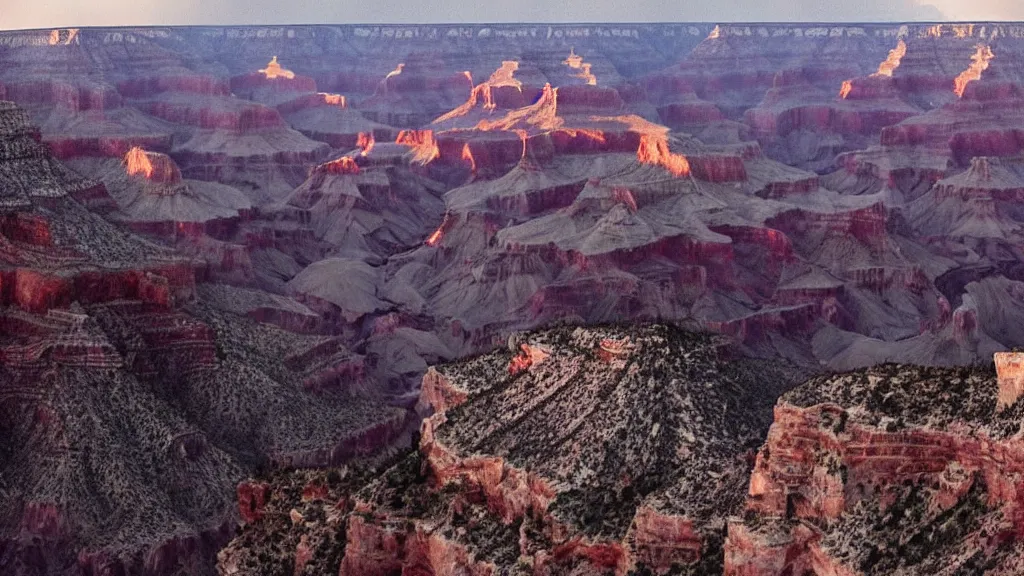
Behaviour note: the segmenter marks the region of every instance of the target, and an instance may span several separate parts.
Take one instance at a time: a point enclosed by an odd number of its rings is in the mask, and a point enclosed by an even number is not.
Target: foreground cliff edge
[[[561,328],[518,336],[507,349],[428,371],[420,400],[438,411],[424,422],[418,450],[379,474],[364,467],[285,473],[240,485],[238,495],[245,522],[238,537],[219,555],[218,573],[231,574],[688,574],[845,576],[859,574],[1019,574],[1024,564],[1019,493],[1022,480],[1021,403],[997,405],[997,397],[1019,374],[1002,368],[999,382],[992,368],[939,369],[888,364],[851,373],[815,377],[783,395],[774,408],[774,422],[755,456],[771,395],[797,374],[751,361],[730,360],[725,342],[660,326],[625,328]]]
[[[991,368],[938,369],[888,364],[847,374],[815,378],[783,396],[775,407],[775,419],[751,476],[744,519],[731,519],[725,546],[725,573],[736,576],[781,573],[834,575],[873,574],[1020,574],[1024,568],[1022,490],[1024,486],[1024,437],[1021,430],[1024,407],[1018,402],[1021,354],[997,354],[998,379]]]
[[[360,486],[351,479],[366,475],[365,471],[302,472],[244,484],[239,488],[240,504],[247,521],[239,537],[218,556],[221,574],[270,574],[294,564],[298,573],[385,574],[423,570],[427,573],[520,574],[621,573],[639,566],[662,572],[678,565],[704,571],[721,569],[726,516],[740,513],[754,453],[769,423],[771,402],[800,373],[786,364],[732,358],[735,347],[725,339],[658,325],[633,327],[557,328],[512,337],[507,348],[430,370],[424,378],[420,405],[436,412],[423,423],[418,449],[384,473]]]

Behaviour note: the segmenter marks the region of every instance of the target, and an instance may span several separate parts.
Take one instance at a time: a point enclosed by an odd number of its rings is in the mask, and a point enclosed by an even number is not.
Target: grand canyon
[[[1024,221],[1024,23],[944,24],[618,24],[72,28],[0,32],[0,573],[15,575],[454,575],[725,574],[733,576],[850,576],[856,574],[1021,574],[1024,570],[1024,353]]]

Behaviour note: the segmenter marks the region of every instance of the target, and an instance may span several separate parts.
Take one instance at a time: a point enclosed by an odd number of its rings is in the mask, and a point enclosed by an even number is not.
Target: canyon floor
[[[472,573],[508,566],[545,573],[674,569],[749,574],[1014,570],[1016,469],[1011,467],[1018,384],[997,385],[986,369],[995,354],[1024,345],[1024,25],[982,22],[957,24],[714,24],[320,26],[68,29],[0,31],[0,572],[15,574],[213,574],[216,555],[261,506],[291,506],[299,486],[325,483],[334,507],[305,534],[309,571],[398,571],[440,570],[441,555]],[[914,519],[879,520],[877,550],[848,541],[896,502]],[[938,557],[914,538],[944,539],[963,554]],[[234,541],[220,571],[252,561]],[[257,502],[248,514],[237,507],[239,481]],[[948,532],[948,514],[963,514],[962,532]],[[912,566],[897,561],[901,545],[920,559]],[[593,342],[573,329],[612,331]],[[490,376],[447,375],[463,365]],[[936,437],[940,421],[963,431]],[[661,338],[674,352],[651,356]],[[837,418],[851,428],[824,432]]]

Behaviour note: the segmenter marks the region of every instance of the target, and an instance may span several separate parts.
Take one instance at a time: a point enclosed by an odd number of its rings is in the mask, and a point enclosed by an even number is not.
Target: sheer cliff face
[[[416,420],[418,390],[428,365],[505,346],[507,335],[556,323],[575,325],[644,320],[683,321],[729,339],[738,353],[845,371],[889,360],[934,365],[970,364],[1024,343],[1022,247],[1024,29],[1014,23],[947,25],[560,25],[79,29],[0,33],[0,399],[0,494],[0,569],[168,573],[209,559],[234,518],[230,485],[259,466],[323,466],[405,441]],[[438,428],[423,456],[437,478],[474,476],[485,503],[496,539],[523,517],[525,549],[539,567],[571,564],[669,566],[714,556],[701,506],[666,508],[704,490],[747,483],[731,464],[691,485],[669,486],[694,446],[724,456],[758,443],[756,414],[746,429],[699,402],[688,384],[659,400],[698,422],[650,421],[659,405],[634,405],[631,392],[661,378],[610,363],[615,385],[581,376],[585,398],[628,422],[599,425],[549,377],[550,403],[527,390],[479,395],[502,414]],[[468,543],[414,531],[394,540],[368,517],[352,531],[404,551],[400,564],[449,555],[469,562]],[[519,384],[582,345],[569,341],[567,351],[515,348]],[[446,387],[437,373],[419,409],[470,402],[473,390]],[[541,418],[528,432],[504,417],[547,406],[577,419]],[[593,498],[628,502],[598,528]],[[555,453],[544,443],[580,434],[591,440]],[[368,568],[368,553],[351,555],[350,574]],[[466,464],[478,445],[495,457]],[[840,508],[833,480],[827,480],[832,513]],[[593,451],[622,440],[614,458]],[[153,455],[144,467],[129,465],[139,453]],[[658,548],[665,533],[683,544]],[[516,489],[498,488],[506,471]],[[683,368],[649,360],[667,373]],[[637,474],[658,470],[645,485]]]
[[[219,574],[270,574],[281,566],[299,573],[384,574],[412,572],[474,574],[723,574],[737,576],[838,575],[1018,574],[1024,565],[1021,504],[1021,403],[1004,401],[1005,391],[1018,389],[1020,353],[1002,358],[998,378],[991,368],[934,368],[889,364],[854,372],[814,377],[779,398],[768,434],[756,456],[747,448],[768,417],[764,382],[791,382],[779,364],[727,360],[721,342],[656,326],[639,328],[558,329],[515,336],[505,350],[429,370],[423,381],[420,405],[440,410],[424,422],[418,451],[380,474],[364,467],[276,476],[239,487],[239,504],[247,520],[239,535],[219,556]]]
[[[814,379],[782,397],[775,409],[775,420],[757,459],[749,486],[745,520],[730,520],[725,547],[725,574],[742,575],[793,573],[838,574],[1018,573],[1022,565],[1020,498],[1020,404],[997,405],[1007,374],[1001,374],[999,386],[991,369],[934,369],[889,364],[849,374]]]

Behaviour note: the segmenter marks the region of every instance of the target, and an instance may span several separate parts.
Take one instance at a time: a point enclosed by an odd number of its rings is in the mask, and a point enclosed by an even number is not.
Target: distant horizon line
[[[461,26],[658,26],[683,25],[720,25],[739,26],[750,25],[773,26],[799,26],[816,25],[841,26],[948,25],[993,24],[1024,24],[1024,20],[922,20],[900,21],[714,21],[646,21],[614,22],[604,21],[582,22],[429,22],[349,23],[297,23],[263,24],[125,24],[110,25],[57,26],[30,28],[0,28],[0,33],[23,32],[38,32],[64,29],[93,30],[120,29],[199,28],[265,28],[288,27],[377,27],[430,26],[456,27]]]

